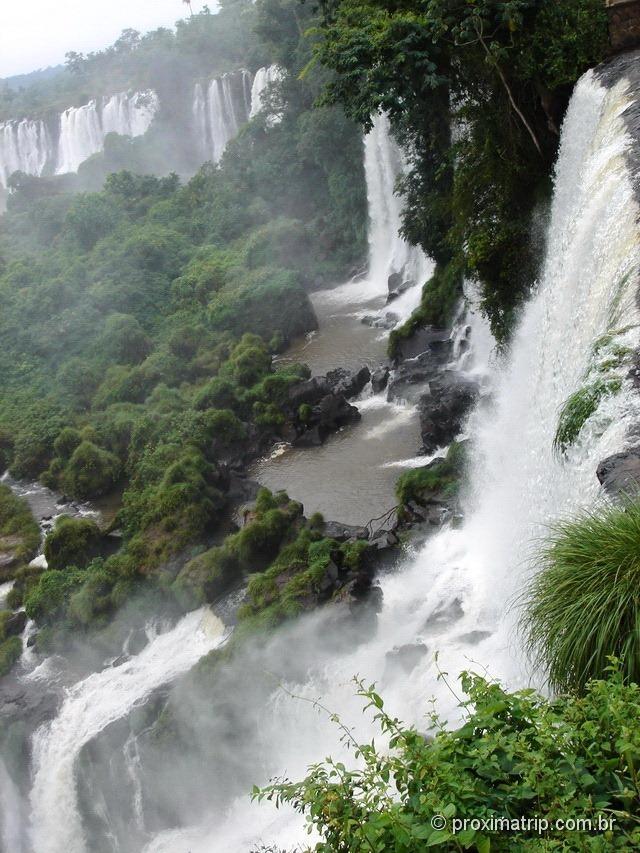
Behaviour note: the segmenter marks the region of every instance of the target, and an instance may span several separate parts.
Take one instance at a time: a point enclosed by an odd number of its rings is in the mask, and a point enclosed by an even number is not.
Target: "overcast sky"
[[[87,52],[105,47],[112,43],[126,27],[144,31],[161,26],[170,26],[188,11],[182,0],[0,0],[0,78],[27,72],[63,62],[67,51]],[[193,0],[194,11],[198,10],[206,1]],[[210,2],[211,9],[216,3]]]

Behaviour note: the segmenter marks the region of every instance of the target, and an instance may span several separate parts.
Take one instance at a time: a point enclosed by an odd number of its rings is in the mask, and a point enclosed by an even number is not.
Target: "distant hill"
[[[24,74],[17,75],[5,78],[0,78],[0,80],[12,90],[17,91],[22,88],[30,86],[37,83],[46,82],[54,78],[64,72],[64,65],[61,64],[56,66],[52,66]]]

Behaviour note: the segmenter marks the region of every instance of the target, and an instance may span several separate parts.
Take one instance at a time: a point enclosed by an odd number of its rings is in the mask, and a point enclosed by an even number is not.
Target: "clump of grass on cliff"
[[[559,453],[563,453],[574,444],[587,420],[593,415],[604,398],[618,393],[622,386],[622,381],[619,377],[598,379],[589,385],[580,389],[570,396],[561,409],[556,434],[554,440],[554,448]]]
[[[540,556],[541,567],[525,592],[522,625],[531,657],[547,672],[550,686],[556,690],[582,690],[590,679],[604,677],[612,655],[620,659],[623,673],[630,680],[640,682],[640,502],[628,502],[621,506],[613,506],[597,513],[586,513],[559,523],[553,528]]]

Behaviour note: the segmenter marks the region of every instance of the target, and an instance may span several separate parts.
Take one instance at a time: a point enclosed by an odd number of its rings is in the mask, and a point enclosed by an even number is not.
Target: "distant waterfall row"
[[[102,149],[106,135],[112,132],[129,136],[138,136],[146,133],[157,110],[158,100],[154,92],[149,91],[134,94],[122,93],[89,101],[86,105],[65,110],[54,121],[25,119],[0,123],[0,186],[6,187],[8,179],[15,171],[21,171],[31,175],[60,174],[76,171],[81,163]]]
[[[282,73],[278,66],[272,65],[258,70],[254,76],[244,69],[228,73],[214,79],[205,87],[199,83],[195,85],[192,111],[199,154],[203,160],[211,160],[216,163],[220,160],[228,142],[235,137],[240,127],[263,110],[265,91],[269,85],[281,79]],[[278,120],[276,116],[269,116],[269,121],[272,125]]]
[[[158,96],[152,91],[135,93],[122,93],[92,100],[82,107],[71,107],[52,119],[30,119],[12,120],[0,123],[0,187],[6,187],[10,176],[17,171],[36,176],[76,172],[81,163],[103,149],[105,137],[112,132],[131,137],[141,136],[148,130],[159,106]],[[201,162],[208,160],[219,161],[229,140],[236,135],[240,127],[263,110],[265,89],[281,78],[282,72],[276,65],[258,69],[255,75],[245,70],[229,72],[205,84],[197,83],[194,88],[192,105],[193,135],[197,155]],[[278,116],[269,116],[268,121],[272,124],[278,121]]]

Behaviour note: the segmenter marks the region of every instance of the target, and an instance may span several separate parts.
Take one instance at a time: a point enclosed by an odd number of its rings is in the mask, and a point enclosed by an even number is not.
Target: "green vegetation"
[[[515,309],[532,283],[541,250],[532,238],[531,219],[535,207],[548,196],[550,171],[556,154],[560,124],[571,88],[582,72],[605,57],[608,47],[607,16],[602,0],[466,0],[397,5],[383,0],[337,0],[321,4],[324,16],[316,44],[316,58],[338,75],[327,84],[325,101],[343,103],[348,113],[368,129],[376,112],[386,111],[399,138],[408,145],[410,170],[401,186],[406,198],[404,233],[409,240],[420,245],[440,267],[432,286],[439,289],[452,274],[447,266],[480,282],[484,306],[498,340],[507,337]],[[419,308],[426,322],[443,316],[451,291],[447,286],[445,295]]]
[[[640,792],[637,769],[640,758],[640,689],[637,684],[626,684],[619,669],[612,668],[605,679],[588,683],[584,696],[543,699],[530,690],[508,693],[499,685],[470,674],[462,675],[462,687],[468,698],[461,702],[464,718],[462,726],[451,731],[433,714],[429,738],[386,713],[381,696],[361,685],[359,694],[372,712],[390,751],[382,751],[375,743],[357,744],[350,730],[341,725],[344,742],[353,749],[359,761],[357,770],[329,759],[312,767],[303,782],[281,781],[261,791],[254,788],[254,797],[290,805],[305,816],[323,839],[312,849],[320,853],[336,851],[418,853],[430,848],[447,851],[576,851],[633,850],[640,845]],[[551,828],[554,821],[592,820],[594,831],[576,830]],[[549,820],[549,829],[538,832],[535,818]],[[431,823],[435,815],[445,816],[444,827]],[[481,821],[497,820],[494,828],[484,828]],[[598,830],[598,819],[607,820],[607,830]],[[465,819],[478,822],[463,828]]]
[[[22,642],[20,638],[14,636],[0,643],[0,677],[4,676],[11,670],[22,654]]]
[[[396,486],[396,494],[400,505],[406,505],[413,501],[423,505],[430,499],[437,498],[445,500],[453,498],[457,495],[464,470],[466,459],[464,442],[455,442],[449,447],[445,459],[436,459],[428,465],[420,468],[410,470],[399,477]]]
[[[548,675],[551,686],[555,689],[583,690],[589,679],[603,677],[610,656],[620,657],[622,671],[629,680],[640,682],[640,603],[638,597],[640,578],[640,503],[626,503],[559,523],[554,527],[541,555],[541,568],[531,582],[524,599],[523,626],[532,656]]]
[[[8,558],[7,565],[0,569],[0,580],[6,580],[14,576],[17,571],[35,556],[40,542],[40,531],[38,525],[32,515],[28,504],[25,500],[14,495],[10,488],[4,484],[0,484],[0,553]]]
[[[84,568],[97,554],[102,536],[98,525],[91,519],[80,519],[63,516],[58,519],[54,528],[46,537],[44,551],[49,570],[63,570],[72,565]]]
[[[162,30],[144,37],[128,31],[111,49],[88,57],[71,56],[64,74],[36,76],[33,87],[0,91],[0,114],[36,114],[110,91],[152,87],[160,94],[161,112],[149,133],[136,140],[108,139],[105,152],[84,164],[77,176],[36,178],[15,174],[0,237],[0,455],[13,476],[38,480],[81,501],[122,493],[122,506],[114,524],[123,534],[121,551],[105,560],[96,560],[97,549],[72,542],[81,532],[61,524],[46,546],[62,548],[46,573],[18,566],[11,605],[25,604],[38,622],[74,630],[104,623],[132,593],[142,588],[185,602],[215,595],[213,575],[229,578],[214,556],[197,555],[228,532],[230,468],[236,468],[277,441],[298,413],[288,409],[288,388],[310,374],[304,365],[274,365],[273,355],[317,324],[307,290],[347,276],[366,254],[366,205],[360,129],[335,106],[313,107],[329,75],[319,67],[299,77],[311,56],[311,43],[302,33],[315,19],[313,11],[282,0],[229,0],[217,16],[204,11],[179,25],[175,34]],[[135,175],[134,169],[164,169],[169,161],[189,172],[174,133],[170,159],[161,144],[162,131],[190,108],[194,83],[230,69],[259,67],[276,61],[286,72],[273,97],[282,100],[282,121],[270,127],[262,116],[249,123],[228,147],[220,166],[205,164],[185,186],[175,176]],[[186,592],[174,580],[192,560]],[[235,580],[256,567],[240,565]]]
[[[582,388],[569,397],[562,408],[559,417],[558,426],[554,440],[554,448],[560,453],[564,453],[570,446],[574,444],[587,420],[593,415],[604,398],[618,393],[622,386],[622,379],[616,378],[601,378]]]
[[[437,266],[431,279],[423,286],[420,305],[403,324],[392,330],[389,337],[388,348],[389,358],[394,359],[398,357],[401,343],[405,340],[410,339],[417,330],[429,325],[445,329],[453,319],[453,314],[462,294],[463,276],[455,263],[451,262],[445,266]]]
[[[205,5],[201,12],[177,22],[175,31],[163,27],[143,35],[134,30],[126,29],[111,47],[85,56],[76,52],[67,53],[66,66],[46,75],[41,73],[0,81],[0,119],[43,115],[87,102],[87,92],[93,96],[128,90],[160,89],[165,95],[193,78],[218,75],[246,64],[254,69],[268,61],[268,56],[255,31],[257,15],[252,3],[247,0],[226,0],[217,14],[212,14]],[[176,4],[176,18],[181,9]]]
[[[241,632],[266,630],[316,604],[331,585],[325,587],[323,583],[329,574],[331,581],[337,581],[339,571],[357,570],[368,547],[367,541],[348,541],[342,544],[322,536],[323,520],[315,515],[307,521],[303,518],[301,505],[281,492],[275,495],[263,488],[244,526],[237,532],[227,537],[223,545],[214,547],[195,557],[186,564],[176,579],[174,585],[178,597],[189,605],[215,600],[244,577],[249,577],[246,600],[239,613]]]

